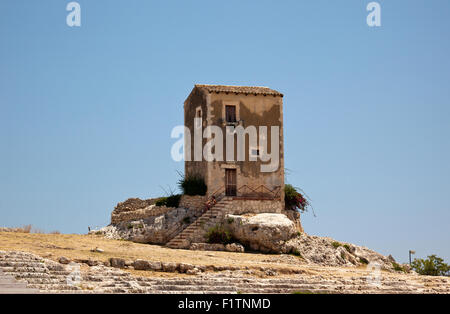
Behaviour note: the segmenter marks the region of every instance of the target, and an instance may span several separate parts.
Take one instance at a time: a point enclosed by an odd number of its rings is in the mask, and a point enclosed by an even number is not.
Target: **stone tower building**
[[[208,188],[207,198],[214,196],[218,198],[226,197],[233,200],[237,207],[245,207],[247,211],[268,212],[282,212],[284,205],[283,111],[283,94],[275,90],[265,87],[227,86],[217,85],[196,85],[184,103],[184,123],[189,130],[190,136],[185,136],[185,173],[187,177],[194,175],[203,177]],[[221,141],[223,148],[222,155],[217,145],[210,150],[215,159],[207,158],[207,143],[215,138],[217,144]],[[217,133],[219,128],[223,136],[220,138]],[[210,132],[212,128],[214,135]]]

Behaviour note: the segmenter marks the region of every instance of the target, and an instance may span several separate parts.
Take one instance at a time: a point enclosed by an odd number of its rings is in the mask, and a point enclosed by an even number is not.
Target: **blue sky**
[[[131,197],[149,198],[165,194],[163,189],[176,188],[177,170],[183,170],[183,165],[170,159],[171,129],[183,122],[182,104],[195,83],[268,86],[284,93],[285,127],[285,165],[289,172],[287,181],[303,189],[311,198],[317,217],[309,213],[302,216],[305,232],[363,245],[406,262],[409,249],[416,249],[418,258],[434,253],[450,261],[450,140],[450,17],[450,4],[447,0],[421,1],[381,1],[382,23],[381,28],[369,28],[366,23],[366,0],[312,1],[81,1],[81,28],[66,26],[66,0],[43,1],[8,0],[0,2],[0,226],[16,226],[30,224],[47,231],[57,230],[67,233],[85,233],[88,226],[105,226],[116,203]]]

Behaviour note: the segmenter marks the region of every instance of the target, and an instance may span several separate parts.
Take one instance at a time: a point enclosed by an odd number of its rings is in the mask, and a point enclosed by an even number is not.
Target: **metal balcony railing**
[[[223,186],[216,191],[211,195],[215,197],[217,201],[218,201],[224,197],[231,197],[234,199],[265,200],[273,200],[280,199],[281,195],[281,186],[277,186],[269,187],[265,185],[261,185],[253,187],[247,185],[243,185],[239,187],[233,186]]]

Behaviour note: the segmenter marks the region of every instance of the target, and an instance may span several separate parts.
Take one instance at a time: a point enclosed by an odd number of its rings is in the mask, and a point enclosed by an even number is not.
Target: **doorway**
[[[236,196],[237,191],[236,176],[236,169],[225,169],[225,195],[228,196]]]

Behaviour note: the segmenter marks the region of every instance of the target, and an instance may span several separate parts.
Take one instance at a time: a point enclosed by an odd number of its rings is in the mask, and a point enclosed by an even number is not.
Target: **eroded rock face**
[[[294,223],[283,214],[267,213],[245,216],[233,215],[227,215],[225,219],[227,226],[235,239],[239,242],[256,251],[278,253],[283,252],[283,246],[285,242],[295,237],[298,232]]]
[[[383,255],[364,247],[348,243],[342,243],[330,238],[309,235],[302,233],[294,238],[286,242],[281,250],[285,253],[295,253],[301,256],[306,262],[323,266],[360,266],[368,264],[376,266],[377,264],[382,269],[393,271],[393,256],[387,257]]]

